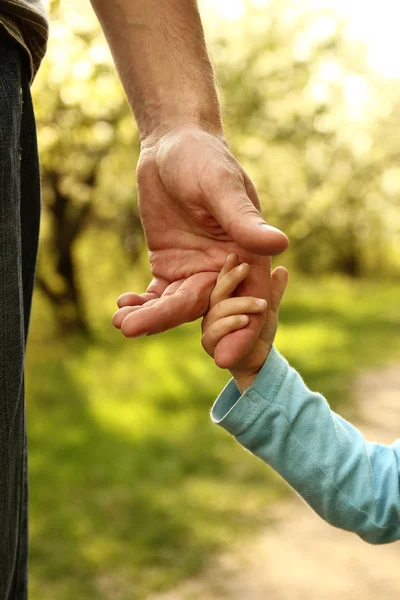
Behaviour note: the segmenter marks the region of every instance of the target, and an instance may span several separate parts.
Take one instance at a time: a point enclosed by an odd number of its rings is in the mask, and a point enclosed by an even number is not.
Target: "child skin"
[[[400,540],[400,438],[389,445],[367,441],[357,428],[332,411],[327,401],[320,393],[311,391],[306,385],[301,376],[273,346],[277,328],[279,307],[286,287],[288,276],[286,269],[279,267],[271,273],[269,307],[265,302],[257,303],[254,297],[235,297],[235,289],[248,276],[249,268],[247,264],[239,265],[239,259],[234,253],[227,257],[211,295],[209,309],[202,322],[202,346],[219,367],[217,347],[221,340],[236,330],[246,327],[251,313],[263,313],[263,327],[252,348],[229,369],[233,378],[220,393],[211,410],[211,420],[229,432],[245,448],[271,467],[326,521],[335,526],[355,533],[368,543],[382,544]]]
[[[209,309],[202,321],[202,335],[201,342],[204,349],[215,361],[215,351],[218,344],[226,335],[240,329],[245,328],[249,322],[248,314],[263,313],[264,317],[264,324],[256,341],[250,351],[245,355],[229,370],[239,390],[243,394],[251,385],[267,359],[274,341],[278,324],[279,307],[287,285],[288,273],[284,267],[279,266],[270,274],[266,270],[265,277],[271,277],[270,306],[264,298],[244,297],[234,297],[235,290],[238,286],[249,274],[249,264],[241,263],[236,253],[232,253],[227,256],[210,297]]]

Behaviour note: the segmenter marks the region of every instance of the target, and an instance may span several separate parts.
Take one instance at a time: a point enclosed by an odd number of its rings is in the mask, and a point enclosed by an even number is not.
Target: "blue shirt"
[[[277,471],[308,504],[326,521],[337,527],[357,533],[364,540],[372,544],[384,544],[400,539],[400,439],[389,446],[383,444],[368,442],[357,428],[332,411],[323,396],[308,389],[301,377],[273,347],[263,367],[249,388],[241,395],[232,378],[215,401],[211,414],[212,420],[233,435],[238,442]]]

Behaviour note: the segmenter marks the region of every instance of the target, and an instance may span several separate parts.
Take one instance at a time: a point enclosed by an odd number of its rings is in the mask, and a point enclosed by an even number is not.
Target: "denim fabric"
[[[27,593],[27,456],[24,397],[24,361],[35,273],[40,216],[40,183],[35,124],[29,85],[29,65],[26,54],[0,25],[0,600],[26,600]]]

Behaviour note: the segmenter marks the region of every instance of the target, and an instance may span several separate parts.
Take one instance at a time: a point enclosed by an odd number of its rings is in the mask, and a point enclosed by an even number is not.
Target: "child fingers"
[[[228,272],[218,281],[211,294],[209,309],[213,308],[217,303],[231,296],[231,295],[242,280],[243,281],[247,276],[249,271],[249,266],[246,262],[233,268]]]
[[[281,265],[273,270],[271,277],[271,310],[276,313],[279,313],[280,304],[286,288],[288,280],[288,272],[286,268]]]
[[[216,321],[209,327],[206,330],[201,339],[201,342],[204,349],[209,355],[213,356],[216,346],[223,337],[236,330],[246,327],[249,322],[249,317],[246,315],[235,315],[223,318]]]
[[[212,325],[216,320],[231,316],[252,313],[259,313],[264,311],[267,306],[267,302],[263,299],[252,297],[234,297],[223,300],[213,307],[205,316],[202,323],[202,330],[204,331]]]
[[[226,258],[224,262],[224,264],[218,276],[217,281],[217,282],[228,272],[234,267],[238,265],[239,261],[238,256],[234,253],[230,253]]]

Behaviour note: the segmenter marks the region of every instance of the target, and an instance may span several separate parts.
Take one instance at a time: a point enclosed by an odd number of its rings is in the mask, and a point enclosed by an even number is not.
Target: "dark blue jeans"
[[[29,68],[24,52],[0,25],[0,600],[26,600],[27,593],[27,456],[24,397],[24,358],[28,331],[36,264],[40,215],[40,182],[35,123],[29,85]]]

